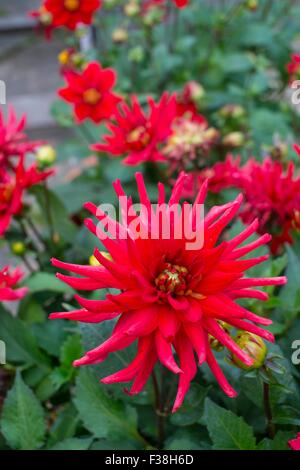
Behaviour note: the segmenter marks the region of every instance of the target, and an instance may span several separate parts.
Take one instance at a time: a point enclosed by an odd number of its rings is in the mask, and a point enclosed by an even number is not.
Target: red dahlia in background
[[[15,270],[12,270],[7,266],[0,270],[0,301],[11,301],[18,300],[22,298],[27,294],[28,290],[26,287],[20,288],[16,288],[16,284],[23,278],[23,274],[20,268],[16,268]]]
[[[19,214],[22,210],[23,202],[23,197],[25,189],[29,188],[38,183],[44,180],[53,174],[54,170],[42,171],[38,171],[36,164],[31,165],[27,170],[24,165],[24,157],[21,157],[19,162],[15,169],[12,166],[10,170],[4,167],[0,167],[0,237],[3,236],[6,231],[9,227],[12,217]]]
[[[240,170],[240,180],[237,186],[241,188],[245,197],[245,203],[240,214],[241,219],[246,223],[250,223],[256,216],[259,220],[258,233],[263,233],[269,231],[273,234],[271,248],[273,253],[277,253],[281,246],[285,243],[292,243],[292,230],[295,228],[300,228],[300,178],[299,174],[295,175],[295,163],[289,162],[286,172],[282,163],[266,158],[262,163],[258,162],[254,159],[249,160]]]
[[[173,0],[173,3],[175,3],[177,7],[182,8],[188,5],[189,1],[190,0]]]
[[[300,55],[296,53],[292,53],[291,56],[291,62],[286,65],[286,69],[290,77],[290,81],[292,81],[298,78],[299,80],[300,78]]]
[[[154,208],[150,202],[142,175],[138,173],[136,176],[142,210],[139,215],[134,212],[131,198],[127,198],[119,181],[114,182],[114,186],[122,207],[122,221],[119,223],[111,219],[91,202],[84,206],[103,223],[104,229],[109,227],[116,235],[113,239],[103,236],[91,219],[86,220],[87,227],[101,239],[111,258],[95,249],[94,254],[100,266],[81,266],[52,259],[53,265],[81,276],[75,277],[57,274],[60,279],[76,289],[95,291],[104,288],[115,288],[120,290],[120,294],[107,294],[104,300],[91,300],[75,295],[81,308],[76,311],[53,313],[50,318],[63,318],[85,322],[98,323],[115,317],[117,321],[110,338],[75,362],[75,366],[99,363],[105,360],[109,354],[127,347],[137,341],[137,355],[126,368],[102,379],[103,383],[133,382],[129,394],[137,394],[143,389],[155,365],[158,361],[180,378],[173,411],[180,407],[200,364],[206,361],[225,393],[232,398],[237,394],[225,377],[210,347],[210,335],[221,343],[245,364],[251,365],[253,360],[238,346],[223,327],[224,323],[255,334],[270,341],[274,339],[272,334],[256,324],[269,325],[271,321],[255,314],[236,303],[236,299],[251,298],[266,300],[269,295],[255,288],[270,285],[280,285],[286,282],[285,277],[255,278],[245,276],[246,270],[268,259],[267,255],[241,259],[270,240],[270,235],[266,234],[250,244],[245,241],[257,230],[258,220],[230,240],[220,240],[223,231],[239,210],[242,200],[240,195],[232,202],[212,208],[203,219],[199,220],[198,205],[205,203],[206,185],[202,186],[187,217],[183,217],[176,212],[185,182],[186,174],[181,174],[174,187],[169,201],[165,201],[165,187],[159,182],[158,189],[158,205]],[[177,228],[180,222],[184,227],[181,238],[175,230],[171,230],[168,237],[162,235],[166,224]],[[203,245],[191,246],[187,244],[203,229]],[[143,236],[137,237],[135,231],[138,227]],[[161,218],[153,217],[159,209]]]
[[[65,72],[64,77],[67,83],[67,87],[63,88],[58,91],[59,95],[66,101],[73,104],[76,121],[81,122],[88,118],[97,123],[110,118],[116,113],[116,106],[121,101],[120,97],[111,91],[116,81],[116,74],[114,70],[110,68],[102,68],[101,64],[96,62],[91,62],[86,67],[82,73],[73,71]]]
[[[100,8],[101,4],[100,0],[45,0],[43,6],[48,14],[52,15],[52,27],[59,27],[63,26],[73,30],[78,26],[76,25],[84,24],[88,25],[92,23],[93,13]]]
[[[6,162],[10,157],[19,156],[32,151],[43,143],[39,141],[29,141],[26,134],[23,132],[26,125],[26,118],[24,115],[18,122],[14,109],[10,106],[6,122],[3,111],[0,108],[0,165]]]
[[[126,155],[124,163],[131,165],[136,165],[146,161],[153,161],[166,160],[161,151],[160,146],[166,139],[171,132],[171,125],[176,115],[176,95],[170,96],[165,92],[157,105],[151,97],[148,98],[149,112],[145,114],[136,96],[131,97],[131,105],[122,103],[114,117],[114,122],[110,122],[107,126],[112,135],[108,135],[104,136],[105,143],[96,144],[91,147],[94,151],[106,152],[116,156]]]

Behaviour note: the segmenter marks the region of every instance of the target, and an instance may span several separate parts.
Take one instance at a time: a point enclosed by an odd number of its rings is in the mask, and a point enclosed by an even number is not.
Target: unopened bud
[[[239,359],[233,354],[231,354],[230,360],[232,364],[244,370],[250,371],[262,367],[265,361],[267,353],[267,348],[263,340],[258,336],[252,333],[244,331],[238,331],[236,336],[234,340],[241,350],[246,353],[249,357],[253,359],[253,364],[250,366],[248,366]]]
[[[128,33],[126,29],[122,28],[117,28],[113,31],[112,36],[112,38],[115,43],[123,43],[127,41],[128,39]]]
[[[199,103],[205,95],[205,91],[201,84],[195,81],[189,81],[184,88],[183,95],[183,97],[189,101],[194,101],[192,102]]]
[[[24,243],[20,241],[16,241],[18,242],[13,242],[11,245],[11,250],[14,254],[18,256],[22,256],[25,252],[26,251],[26,247]]]
[[[209,334],[208,337],[211,348],[218,352],[222,351],[224,348],[223,344],[219,342],[216,338]],[[230,330],[232,327],[228,324],[222,321],[218,321],[219,326],[221,327],[226,334],[229,334]]]
[[[52,146],[48,145],[44,145],[44,146],[39,147],[36,152],[36,158],[40,166],[45,167],[50,166],[55,162],[56,158],[56,152],[54,148]]]
[[[137,15],[140,11],[140,7],[136,1],[134,0],[133,0],[129,2],[124,6],[124,12],[126,16],[132,17]]]
[[[237,132],[232,132],[228,134],[223,138],[222,142],[224,146],[233,147],[233,148],[242,146],[245,142],[245,137],[243,133],[236,131]]]
[[[101,264],[98,260],[94,255],[93,255],[89,257],[89,264],[92,266],[101,266]],[[104,251],[100,251],[101,255],[107,259],[107,260],[112,261],[112,255],[111,257],[110,253]]]
[[[280,161],[285,160],[288,154],[288,145],[284,142],[279,142],[270,148],[270,153],[271,157],[275,160],[279,160]]]
[[[225,118],[229,118],[238,119],[244,116],[245,114],[245,110],[242,106],[234,104],[228,104],[224,106],[219,110],[220,117],[221,116]]]
[[[143,61],[144,57],[144,51],[142,47],[140,46],[136,46],[129,51],[128,56],[129,60],[133,62],[139,63]]]
[[[258,0],[247,0],[245,4],[246,8],[251,11],[256,11],[259,5],[259,4]]]

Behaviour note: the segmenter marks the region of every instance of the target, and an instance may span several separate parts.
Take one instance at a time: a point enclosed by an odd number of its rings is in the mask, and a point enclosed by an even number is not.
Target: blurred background
[[[37,8],[41,4],[40,0],[0,0],[0,79],[5,81],[7,88],[7,102],[14,106],[18,115],[27,113],[28,131],[30,138],[43,138],[54,144],[61,141],[67,130],[58,127],[50,113],[50,107],[55,98],[60,79],[58,72],[57,56],[63,45],[56,36],[50,41],[43,40],[37,33],[34,19],[28,16],[28,12]]]

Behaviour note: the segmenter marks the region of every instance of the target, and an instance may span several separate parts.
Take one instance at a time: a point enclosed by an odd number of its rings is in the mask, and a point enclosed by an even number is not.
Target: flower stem
[[[268,383],[264,382],[263,383],[263,397],[264,407],[267,425],[267,433],[268,435],[272,440],[275,436],[275,426],[273,422],[272,409],[271,410],[270,395],[270,387]]]
[[[53,222],[51,207],[50,199],[49,194],[48,186],[46,181],[44,181],[44,185],[45,203],[45,208],[46,214],[49,230],[51,242],[55,242],[55,234]]]
[[[165,422],[166,414],[164,411],[161,395],[156,375],[154,371],[152,373],[152,378],[155,400],[155,409],[157,417],[157,433],[158,445],[158,449],[162,449],[165,437]]]

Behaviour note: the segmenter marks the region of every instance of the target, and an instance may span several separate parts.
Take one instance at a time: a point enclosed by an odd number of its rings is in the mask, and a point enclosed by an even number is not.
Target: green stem
[[[157,431],[158,449],[162,449],[165,437],[165,424],[166,414],[164,411],[164,407],[156,375],[154,371],[152,373],[152,377],[153,387],[155,399],[155,409],[157,417]]]
[[[272,439],[274,439],[275,435],[275,426],[273,422],[272,410],[270,400],[270,387],[268,383],[264,382],[263,383],[263,397],[264,407],[267,425],[267,432],[268,436]]]
[[[43,184],[44,189],[45,201],[45,208],[47,221],[49,229],[50,238],[52,242],[55,242],[55,232],[54,227],[50,200],[48,186],[46,181],[44,181],[44,186]]]

